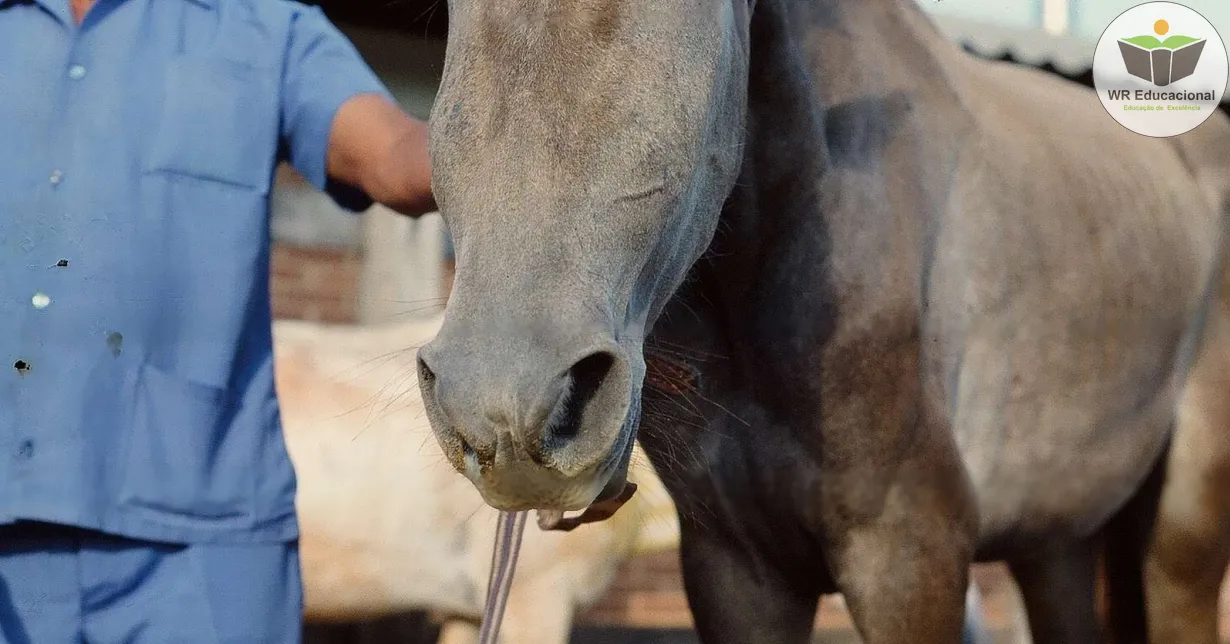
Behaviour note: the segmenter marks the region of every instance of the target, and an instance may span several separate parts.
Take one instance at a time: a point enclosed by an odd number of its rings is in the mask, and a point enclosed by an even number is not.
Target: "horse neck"
[[[785,19],[784,30],[773,35],[768,44],[780,43],[783,38],[807,42],[821,57],[811,59],[810,64],[825,76],[824,84],[831,94],[843,80],[851,88],[862,88],[868,84],[874,85],[883,79],[888,67],[920,62],[919,57],[930,58],[951,47],[914,0],[758,0],[753,11],[770,22]]]
[[[921,235],[921,230],[905,230],[888,203],[888,191],[900,191],[901,176],[887,182],[886,140],[908,139],[905,154],[949,153],[932,147],[912,110],[919,101],[955,100],[946,80],[952,55],[960,55],[936,30],[911,0],[758,0],[750,24],[747,130],[741,175],[723,210],[722,221],[706,259],[698,263],[687,304],[714,302],[732,335],[730,343],[756,343],[758,333],[819,347],[833,328],[816,318],[839,307],[850,310],[846,295],[876,281],[885,272],[883,248],[921,248],[916,238],[902,243],[902,235]],[[928,192],[941,184],[922,163],[924,176],[905,178],[918,184],[919,223],[938,197]],[[851,281],[836,283],[832,276],[836,264]],[[775,319],[758,320],[747,315],[749,307]],[[914,260],[904,255],[894,260],[904,266]]]

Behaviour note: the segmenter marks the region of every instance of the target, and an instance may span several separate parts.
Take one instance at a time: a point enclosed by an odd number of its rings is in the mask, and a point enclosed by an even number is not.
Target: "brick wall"
[[[692,629],[693,624],[683,590],[677,552],[672,551],[639,557],[624,563],[612,587],[602,599],[579,616],[578,623],[584,625],[619,626],[635,628],[672,629]],[[1001,639],[1007,640],[1012,631],[1015,604],[1016,600],[1006,568],[999,564],[975,566],[973,576],[982,593],[987,626]],[[853,626],[842,602],[837,597],[826,597],[817,616],[816,630],[827,633],[850,633]]]
[[[578,616],[578,625],[589,625],[663,629],[691,629],[693,625],[683,592],[677,552],[667,552],[641,557],[625,562],[609,592],[593,606]],[[1019,600],[1006,566],[1000,563],[974,565],[971,576],[981,592],[985,623],[997,641],[1004,644],[1016,644]],[[817,630],[843,640],[840,636],[853,634],[852,623],[839,597],[829,596],[822,601],[816,624]],[[1222,642],[1230,642],[1230,580],[1222,587],[1220,630]]]
[[[287,243],[275,243],[272,252],[271,296],[274,317],[301,319],[331,323],[355,323],[356,319],[359,274],[361,270],[361,254],[354,250],[303,246]]]

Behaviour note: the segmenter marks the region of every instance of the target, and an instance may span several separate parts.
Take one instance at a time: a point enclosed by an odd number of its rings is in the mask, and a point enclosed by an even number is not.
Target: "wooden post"
[[[1042,0],[1042,20],[1044,30],[1051,36],[1062,36],[1067,35],[1069,28],[1069,0]]]
[[[362,323],[380,323],[405,320],[434,314],[443,309],[443,241],[442,220],[437,212],[413,220],[377,204],[363,214],[363,264],[359,281],[358,320]]]

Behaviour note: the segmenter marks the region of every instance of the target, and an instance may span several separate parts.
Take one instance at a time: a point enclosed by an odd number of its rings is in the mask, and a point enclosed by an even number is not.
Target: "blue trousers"
[[[301,644],[302,594],[297,544],[241,545],[171,545],[137,541],[69,527],[32,523],[0,526],[0,644]]]

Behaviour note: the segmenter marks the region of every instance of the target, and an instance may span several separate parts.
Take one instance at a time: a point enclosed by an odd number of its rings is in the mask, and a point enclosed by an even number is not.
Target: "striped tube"
[[[479,636],[479,644],[495,644],[511,587],[528,513],[524,511],[516,512],[500,512],[498,520],[485,606]]]

